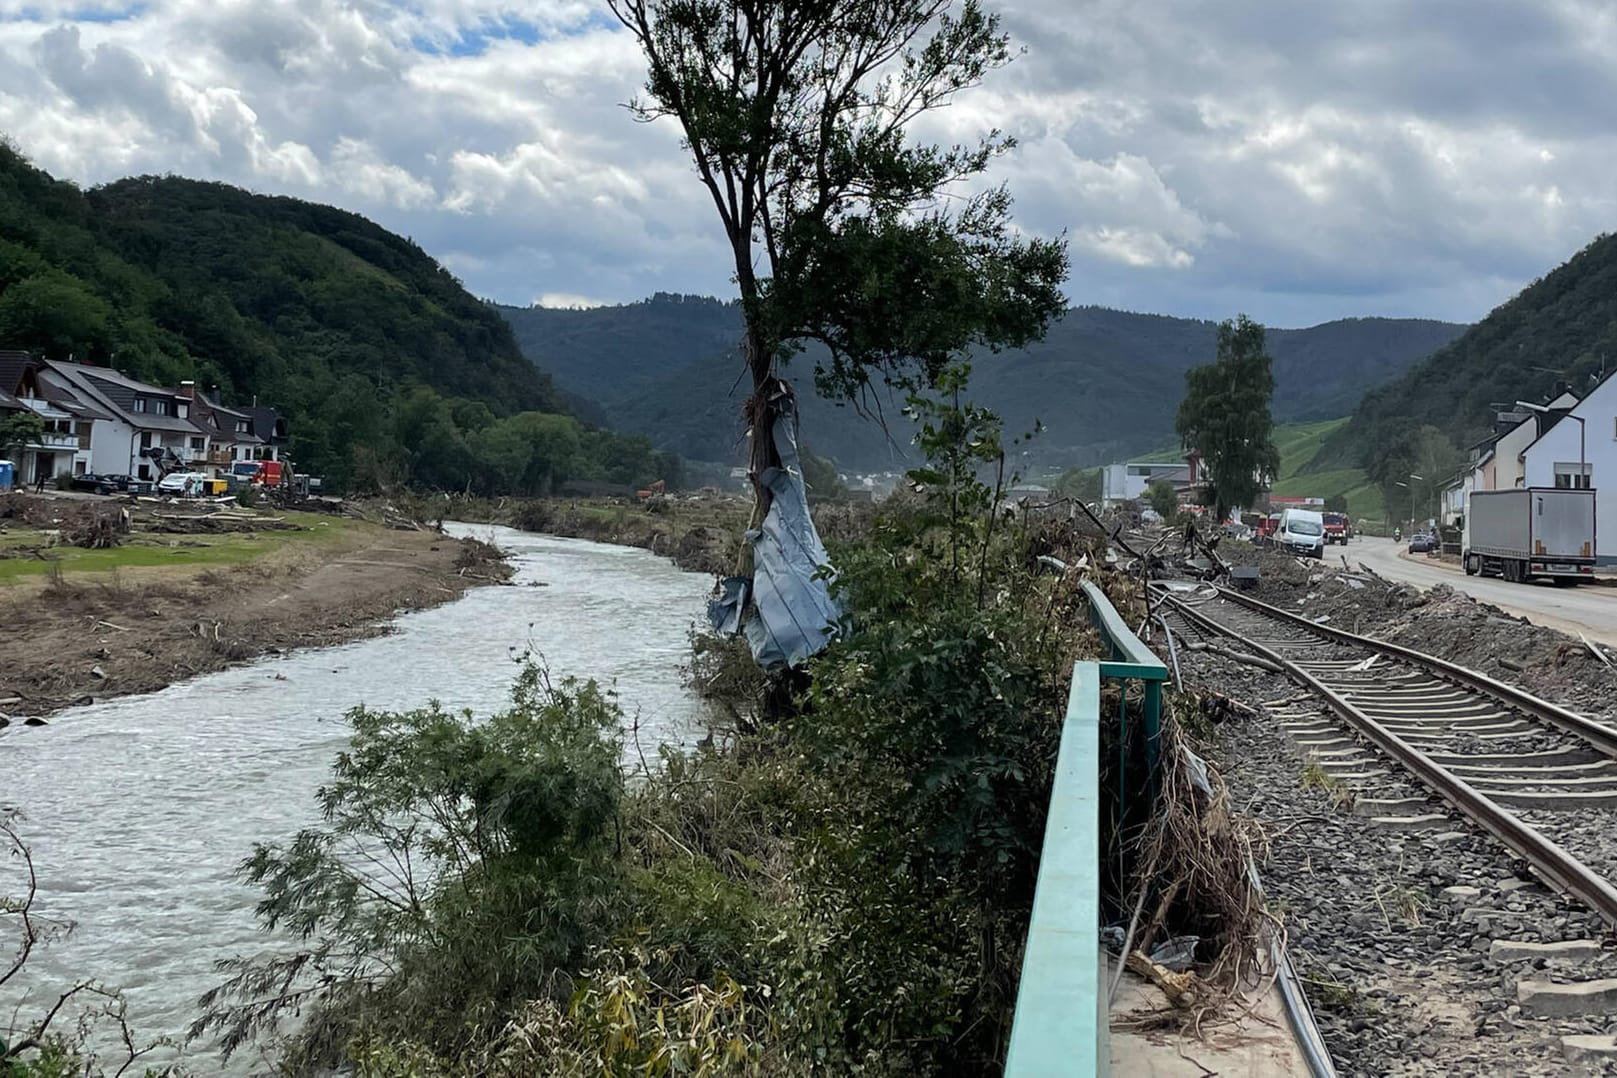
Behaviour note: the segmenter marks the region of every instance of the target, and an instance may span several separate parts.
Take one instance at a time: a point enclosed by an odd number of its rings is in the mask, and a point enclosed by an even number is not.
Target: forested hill
[[[1456,447],[1468,446],[1487,434],[1498,403],[1545,400],[1558,380],[1566,380],[1581,395],[1601,371],[1617,367],[1617,236],[1601,236],[1563,264],[1490,313],[1484,320],[1393,382],[1367,395],[1349,421],[1321,450],[1315,465],[1324,469],[1346,463],[1368,463],[1378,445],[1389,444],[1402,430],[1435,425]]]
[[[87,190],[54,179],[0,142],[0,346],[111,366],[164,386],[189,378],[239,404],[254,396],[289,416],[297,461],[338,485],[410,480],[429,485],[501,490],[548,485],[574,476],[637,483],[664,470],[647,445],[594,436],[565,414],[571,409],[549,377],[523,358],[507,323],[416,245],[355,214],[290,198],[260,196],[224,185],[169,177],[141,177]],[[558,431],[565,435],[542,461],[535,447]],[[547,412],[551,423],[517,416]]]
[[[559,386],[604,404],[613,424],[696,460],[739,460],[737,409],[745,388],[737,385],[739,307],[705,297],[660,294],[641,303],[581,310],[501,307],[528,358],[554,374]],[[1210,322],[1086,307],[1071,310],[1029,349],[980,357],[973,365],[972,396],[1001,413],[1010,432],[1024,431],[1040,419],[1047,431],[1032,443],[1032,453],[1049,465],[1085,465],[1153,448],[1173,439],[1173,420],[1188,367],[1213,359],[1215,326]],[[1268,334],[1277,377],[1275,412],[1282,423],[1346,415],[1367,390],[1397,375],[1462,332],[1463,326],[1424,320],[1353,319]],[[902,402],[883,401],[892,439],[876,424],[812,397],[812,351],[790,365],[804,403],[803,436],[815,451],[857,468],[890,466],[909,432],[897,414]]]

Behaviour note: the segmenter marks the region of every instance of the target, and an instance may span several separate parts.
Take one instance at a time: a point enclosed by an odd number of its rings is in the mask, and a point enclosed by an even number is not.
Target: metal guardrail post
[[[1075,1075],[1108,1075],[1110,1059],[1106,996],[1099,940],[1100,896],[1100,748],[1099,739],[1101,663],[1075,663],[1064,720],[1027,943],[1024,956],[1005,1070],[1006,1078],[1068,1078]]]
[[[1100,663],[1102,677],[1124,681],[1141,680],[1144,695],[1143,712],[1147,775],[1154,777],[1156,773],[1162,709],[1162,685],[1168,675],[1167,667],[1135,634],[1096,584],[1085,580],[1081,586],[1090,607],[1091,619],[1111,654],[1111,660]]]

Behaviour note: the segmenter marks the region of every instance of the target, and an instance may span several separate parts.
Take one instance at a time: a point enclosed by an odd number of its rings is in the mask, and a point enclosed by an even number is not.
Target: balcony
[[[234,461],[233,451],[228,448],[214,447],[201,454],[194,455],[193,459],[204,462],[213,466],[230,466]]]
[[[27,448],[42,450],[56,450],[77,451],[80,447],[80,442],[76,434],[51,431],[45,431],[27,443]]]

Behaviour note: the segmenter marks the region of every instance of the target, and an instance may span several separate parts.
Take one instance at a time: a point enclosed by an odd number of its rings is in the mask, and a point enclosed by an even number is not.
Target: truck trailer
[[[1595,491],[1591,489],[1533,488],[1472,492],[1469,497],[1462,538],[1462,561],[1467,575],[1498,575],[1513,582],[1526,582],[1541,578],[1568,585],[1593,578],[1596,554]]]

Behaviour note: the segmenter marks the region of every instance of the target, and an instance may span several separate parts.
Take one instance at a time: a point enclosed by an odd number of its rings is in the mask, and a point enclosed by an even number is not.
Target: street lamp
[[[1577,421],[1580,428],[1580,446],[1579,475],[1586,490],[1591,484],[1588,476],[1585,452],[1585,440],[1586,430],[1584,417],[1575,416],[1569,410],[1564,417]],[[1518,400],[1515,405],[1537,412],[1548,414],[1555,410],[1545,406]],[[1577,487],[1578,483],[1574,482],[1573,486]]]

